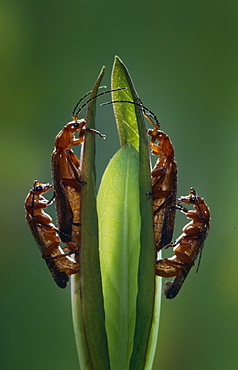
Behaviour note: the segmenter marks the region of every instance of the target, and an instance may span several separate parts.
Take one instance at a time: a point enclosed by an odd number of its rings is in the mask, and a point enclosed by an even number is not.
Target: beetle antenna
[[[121,87],[123,88],[119,88],[111,90],[106,91],[102,93],[98,94],[95,96],[86,101],[77,111],[75,114],[75,109],[74,109],[73,113],[73,118],[77,117],[80,112],[93,100],[105,94],[116,91],[127,89],[127,87]]]
[[[129,101],[119,100],[108,102],[106,102],[99,105],[102,106],[117,103],[127,103],[132,104],[138,106],[142,109],[143,113],[144,116],[155,126],[160,127],[160,123],[156,115],[150,110],[143,105],[140,99],[138,100],[140,101],[136,102]],[[153,118],[156,123],[156,124],[152,121],[151,117]]]
[[[92,93],[92,89],[91,91],[89,91],[80,98],[75,107],[72,113],[72,116],[76,115],[75,114],[75,112],[79,105],[85,97],[86,97]],[[99,89],[107,88],[106,87],[106,86],[100,86]]]

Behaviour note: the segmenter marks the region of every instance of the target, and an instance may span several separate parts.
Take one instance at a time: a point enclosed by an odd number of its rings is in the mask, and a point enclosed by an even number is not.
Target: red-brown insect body
[[[171,242],[174,228],[175,216],[176,195],[177,191],[177,165],[174,158],[174,148],[168,135],[158,129],[158,125],[157,124],[153,130],[148,130],[148,134],[151,138],[150,146],[152,150],[152,154],[159,155],[159,157],[151,173],[152,194],[153,202],[154,224],[155,244],[157,252],[158,251]],[[158,141],[157,145],[154,141]]]
[[[44,259],[57,285],[62,288],[65,288],[68,282],[68,275],[78,272],[78,264],[68,256],[66,256],[60,246],[60,239],[50,216],[43,211],[48,206],[50,202],[41,195],[54,187],[48,184],[42,184],[37,181],[35,181],[32,188],[28,194],[25,201],[26,219],[33,235]]]
[[[66,243],[69,250],[73,251],[77,251],[80,238],[80,202],[81,190],[83,183],[81,179],[80,163],[79,160],[72,150],[72,146],[80,145],[84,139],[86,129],[85,125],[86,121],[83,119],[78,121],[76,116],[75,121],[69,122],[59,133],[56,137],[54,150],[52,154],[52,171],[56,200],[56,207],[58,223],[58,227],[60,231],[61,240]],[[75,133],[79,132],[79,137],[75,139]]]
[[[187,218],[192,219],[183,229],[182,235],[176,240],[174,249],[174,256],[170,258],[157,261],[156,266],[156,274],[165,277],[170,277],[177,276],[172,282],[167,282],[164,290],[167,298],[174,298],[177,294],[183,283],[194,262],[199,254],[202,250],[204,242],[210,227],[210,212],[208,207],[203,198],[197,196],[195,190],[191,188],[189,196],[179,198],[180,202],[193,205],[194,209],[192,210],[181,210],[186,214]]]

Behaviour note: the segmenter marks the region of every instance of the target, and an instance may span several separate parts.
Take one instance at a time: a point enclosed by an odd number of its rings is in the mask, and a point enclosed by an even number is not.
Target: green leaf
[[[91,362],[87,344],[85,334],[81,309],[80,287],[79,280],[79,274],[71,275],[71,297],[72,311],[73,323],[75,335],[76,345],[78,354],[79,362],[79,369],[85,370],[83,369],[92,370],[92,364]]]
[[[81,158],[84,158],[81,165],[82,171],[82,178],[86,183],[82,188],[81,213],[81,218],[82,222],[81,229],[81,245],[79,251],[79,260],[80,266],[79,279],[74,276],[73,291],[73,298],[72,296],[75,327],[77,330],[79,326],[84,332],[84,338],[80,341],[82,330],[76,332],[76,342],[78,346],[79,361],[82,369],[90,369],[105,370],[110,368],[107,339],[105,328],[105,317],[102,290],[102,283],[100,270],[99,257],[98,224],[96,208],[95,173],[95,134],[87,130]],[[96,98],[88,106],[86,119],[88,128],[95,128],[94,118],[95,120]],[[95,96],[106,68],[103,68],[92,90],[91,97]],[[85,343],[87,346],[87,352],[85,348]]]
[[[139,193],[139,178],[138,180],[139,158],[138,153],[129,142],[126,146],[119,150],[110,162],[103,176],[99,191],[97,200],[99,221],[100,239],[100,253],[101,267],[103,279],[103,291],[105,300],[106,322],[106,326],[108,338],[111,367],[114,370],[128,369],[133,346],[134,332],[135,328],[136,314],[137,282],[137,273],[139,260],[140,228]]]
[[[140,203],[141,226],[140,243],[140,256],[138,272],[138,291],[136,311],[136,322],[133,351],[130,364],[130,369],[150,369],[152,365],[157,338],[159,319],[158,310],[160,306],[161,294],[157,283],[157,289],[155,286],[155,254],[153,224],[152,201],[151,197],[147,195],[151,190],[150,177],[150,167],[146,131],[140,108],[132,104],[124,103],[116,103],[114,109],[121,143],[130,141],[139,152],[139,181]],[[127,93],[128,98],[116,96],[113,92],[113,100],[126,100],[138,102],[138,96],[136,92],[128,70],[120,59],[116,56],[113,68],[112,77],[112,88],[123,87],[128,87],[123,92]]]
[[[138,124],[137,119],[139,119],[141,125],[141,115],[140,111],[138,107],[132,104],[122,103],[117,103],[113,105],[113,107],[115,116],[119,134],[121,146],[124,146],[128,141],[134,146],[137,151],[139,150],[139,137]],[[129,73],[119,58],[116,57],[115,60],[112,72],[112,76],[111,80],[112,84],[112,89],[116,89],[122,87],[127,87],[127,90],[116,91],[112,92],[112,100],[115,101],[125,100],[135,102],[137,102],[137,95],[130,77]]]
[[[153,362],[156,349],[158,334],[159,325],[160,319],[161,299],[162,283],[162,278],[156,276],[155,298],[152,325],[149,339],[148,348],[146,356],[146,360],[144,370],[148,370],[152,369]],[[158,254],[158,259],[162,259],[162,255],[161,250]]]

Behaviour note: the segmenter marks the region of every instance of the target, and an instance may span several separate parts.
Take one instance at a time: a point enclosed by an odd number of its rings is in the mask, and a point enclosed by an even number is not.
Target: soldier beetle
[[[80,161],[73,151],[71,147],[80,145],[84,140],[86,131],[90,131],[104,138],[106,137],[98,131],[87,127],[86,119],[78,119],[78,114],[94,99],[109,92],[114,91],[122,90],[126,88],[118,88],[118,89],[107,91],[99,94],[86,101],[79,109],[78,107],[83,98],[89,94],[87,93],[81,98],[75,107],[72,114],[72,121],[65,125],[56,137],[54,150],[52,154],[52,174],[54,187],[58,225],[61,240],[66,243],[69,250],[74,252],[78,250],[80,242],[80,226],[81,222],[80,217],[80,200],[82,187],[85,183],[81,177],[80,165]],[[79,133],[78,138],[75,138],[75,133]]]
[[[28,194],[25,201],[26,219],[37,244],[44,259],[57,285],[61,288],[65,288],[69,280],[68,275],[69,275],[79,272],[79,265],[74,260],[64,253],[60,246],[60,239],[57,230],[52,222],[52,218],[44,212],[44,208],[51,204],[52,200],[49,201],[42,195],[51,189],[53,189],[53,185],[47,184],[42,184],[36,180],[33,184],[32,188]]]
[[[161,250],[164,247],[171,242],[173,234],[176,208],[177,180],[177,164],[174,158],[174,150],[170,137],[160,130],[160,124],[155,114],[147,108],[140,102],[139,103],[128,101],[111,101],[113,102],[104,103],[100,106],[113,103],[130,103],[139,106],[142,110],[144,116],[153,124],[154,128],[147,130],[147,134],[152,137],[149,145],[151,149],[151,153],[160,156],[151,172],[151,180],[152,192],[147,194],[152,194],[153,204],[154,226],[155,246],[157,251]],[[151,118],[151,116],[155,120],[155,124]]]
[[[172,244],[174,247],[174,256],[170,258],[166,258],[156,261],[156,274],[165,277],[171,277],[176,276],[174,280],[165,283],[164,292],[167,298],[172,299],[177,295],[189,272],[199,254],[200,255],[197,272],[200,264],[201,256],[204,243],[210,227],[210,211],[203,198],[199,197],[194,189],[191,187],[189,196],[180,197],[178,200],[183,203],[193,205],[194,209],[192,210],[188,210],[181,206],[177,206],[181,211],[186,214],[187,218],[192,219],[183,229],[183,232],[179,238]]]
[[[156,124],[154,125],[154,129],[149,129],[147,133],[151,138],[150,145],[152,154],[159,155],[159,157],[154,166],[151,172],[152,198],[153,200],[154,227],[155,241],[155,246],[157,251],[161,250],[164,247],[171,242],[173,234],[175,220],[175,216],[176,208],[175,210],[177,189],[177,164],[174,158],[174,149],[169,136],[160,130],[159,122],[156,119]]]

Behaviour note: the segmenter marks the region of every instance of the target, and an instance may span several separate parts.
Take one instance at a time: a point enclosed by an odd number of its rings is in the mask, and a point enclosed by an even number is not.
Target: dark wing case
[[[73,213],[64,187],[63,181],[64,175],[63,170],[64,166],[62,166],[62,159],[67,166],[67,156],[63,154],[61,155],[54,151],[52,154],[52,174],[55,194],[56,208],[57,218],[58,224],[58,228],[60,232],[60,237],[63,242],[68,242],[71,240],[72,228]],[[64,156],[64,158],[61,157]]]

